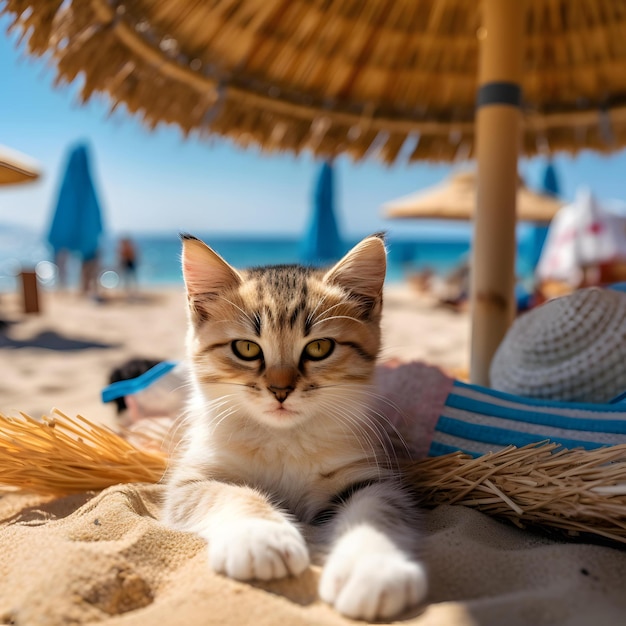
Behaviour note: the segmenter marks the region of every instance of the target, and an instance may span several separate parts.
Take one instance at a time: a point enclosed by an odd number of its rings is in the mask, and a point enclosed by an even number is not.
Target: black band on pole
[[[478,91],[476,105],[478,108],[490,105],[509,105],[517,108],[521,107],[522,93],[521,86],[515,83],[507,82],[492,82],[481,85]]]

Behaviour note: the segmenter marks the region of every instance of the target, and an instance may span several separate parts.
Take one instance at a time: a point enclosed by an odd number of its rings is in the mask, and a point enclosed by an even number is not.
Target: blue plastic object
[[[164,361],[156,365],[139,376],[131,379],[119,381],[111,384],[104,388],[101,393],[102,400],[104,403],[112,401],[123,396],[135,394],[145,389],[169,372],[177,365],[177,361]]]

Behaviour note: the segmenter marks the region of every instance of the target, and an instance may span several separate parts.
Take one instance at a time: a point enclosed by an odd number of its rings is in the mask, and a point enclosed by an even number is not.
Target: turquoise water
[[[469,238],[446,239],[442,238],[410,238],[390,237],[387,241],[389,250],[387,280],[392,283],[402,281],[407,275],[427,268],[443,276],[457,265],[469,251],[470,245]],[[216,250],[230,263],[239,268],[269,264],[301,262],[299,238],[294,237],[228,236],[199,233],[199,236]],[[138,273],[140,285],[151,286],[161,286],[182,284],[180,265],[180,242],[177,234],[166,235],[138,234],[133,237],[139,256]],[[39,261],[51,261],[50,251],[39,238],[23,233],[15,233],[0,228],[0,291],[14,290],[17,283],[16,275],[22,267],[35,267]],[[102,270],[117,270],[116,256],[117,238],[108,238],[103,240],[102,253]],[[519,245],[518,275],[526,276],[532,271],[524,259],[524,242]],[[70,282],[76,284],[78,274],[78,261],[70,268]],[[356,238],[346,243],[346,250],[357,242]],[[40,275],[46,285],[46,267]],[[47,285],[52,286],[54,280],[48,280]]]
[[[389,242],[389,255],[387,281],[397,282],[403,279],[408,273],[429,267],[438,272],[445,273],[454,267],[469,250],[469,242],[435,242],[393,241]],[[277,238],[229,237],[207,235],[201,238],[234,266],[242,268],[270,264],[296,263],[301,262],[299,239],[294,238]],[[175,284],[181,282],[180,263],[180,243],[177,237],[137,236],[135,240],[139,253],[139,279],[144,284]],[[347,243],[346,249],[357,243],[356,239]]]

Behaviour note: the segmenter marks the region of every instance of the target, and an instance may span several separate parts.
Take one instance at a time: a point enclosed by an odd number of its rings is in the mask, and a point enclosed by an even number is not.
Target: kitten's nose
[[[279,387],[271,385],[267,388],[276,398],[280,403],[284,402],[287,398],[294,388],[292,387]]]
[[[285,401],[290,394],[295,389],[298,377],[298,372],[294,368],[286,366],[269,366],[266,371],[265,380],[267,388],[275,397],[281,403]]]

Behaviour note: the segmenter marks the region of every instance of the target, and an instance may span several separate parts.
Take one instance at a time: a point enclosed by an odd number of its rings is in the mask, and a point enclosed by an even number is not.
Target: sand
[[[164,528],[158,520],[161,485],[116,485],[104,491],[54,499],[18,492],[0,497],[0,623],[22,625],[103,624],[107,626],[172,625],[305,625],[330,626],[354,624],[317,599],[316,582],[320,572],[314,567],[298,578],[265,584],[235,582],[209,572],[203,542],[196,537]],[[403,623],[422,626],[434,624],[463,625],[622,624],[626,613],[626,552],[609,547],[561,541],[514,528],[465,507],[441,506],[423,515],[424,551],[430,574],[430,590],[427,604],[402,616]],[[11,294],[0,297],[0,317],[13,321],[0,336],[0,411],[11,414],[21,411],[37,417],[55,408],[115,426],[114,408],[101,404],[99,395],[112,368],[134,356],[162,359],[182,359],[185,328],[184,294],[177,288],[142,293],[134,302],[118,296],[100,304],[71,294],[44,293],[41,315],[21,316],[18,298]],[[420,360],[452,374],[467,370],[469,325],[467,314],[441,308],[406,287],[390,287],[386,294],[383,359]]]

